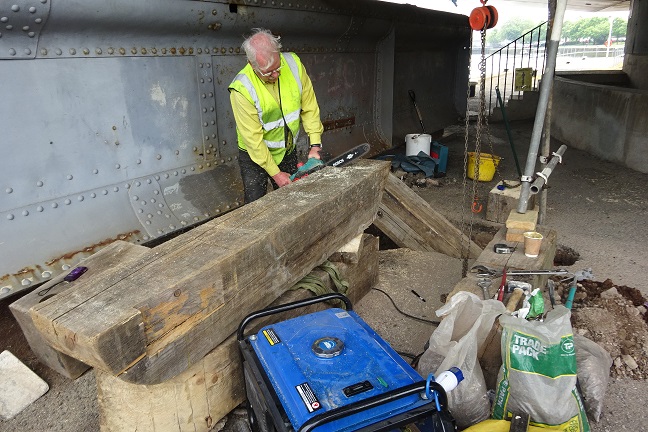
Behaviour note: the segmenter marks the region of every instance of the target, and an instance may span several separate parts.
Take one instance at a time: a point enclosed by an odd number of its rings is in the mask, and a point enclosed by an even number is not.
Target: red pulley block
[[[471,13],[469,17],[469,23],[472,29],[476,31],[484,30],[484,28],[489,29],[493,28],[497,24],[498,18],[498,14],[496,9],[492,6],[487,6],[485,5],[474,9]]]

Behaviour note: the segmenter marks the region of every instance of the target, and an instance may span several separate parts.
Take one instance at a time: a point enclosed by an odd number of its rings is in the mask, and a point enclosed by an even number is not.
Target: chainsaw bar
[[[331,159],[322,165],[317,166],[300,174],[294,178],[296,180],[305,176],[313,173],[325,167],[329,166],[336,167],[340,167],[348,164],[360,158],[369,152],[371,146],[367,143],[363,143],[347,151],[336,157],[331,158]]]

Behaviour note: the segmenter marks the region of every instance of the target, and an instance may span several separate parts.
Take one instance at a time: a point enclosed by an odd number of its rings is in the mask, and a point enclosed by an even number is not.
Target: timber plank
[[[462,248],[468,247],[469,258],[475,258],[481,253],[481,249],[464,235],[444,217],[434,210],[429,204],[393,175],[389,175],[379,209],[379,216],[373,223],[400,247],[420,251],[436,251],[455,258],[462,258]]]
[[[371,224],[376,213],[389,168],[387,162],[361,161],[351,166],[340,169],[328,168],[230,213],[226,217],[215,219],[202,226],[201,233],[187,241],[177,238],[172,247],[167,246],[162,254],[154,256],[120,280],[116,280],[98,290],[88,287],[92,295],[82,293],[74,298],[79,301],[32,310],[32,317],[38,329],[52,346],[71,356],[130,382],[153,384],[169,379],[190,367],[228,336],[247,312],[265,307],[310,270]]]
[[[238,344],[233,334],[190,368],[173,378],[160,384],[144,386],[129,383],[95,368],[101,429],[105,432],[133,430],[144,432],[208,431],[223,417],[245,400],[245,388]],[[341,278],[350,283],[347,296],[354,305],[378,282],[378,238],[363,233],[360,240],[355,264],[345,263],[338,252],[330,257],[340,272]],[[295,310],[262,319],[252,324],[248,334],[270,322],[277,322],[325,308],[330,305],[318,304],[307,308]],[[278,305],[308,298],[312,296],[308,290],[301,289],[285,292],[272,305]],[[321,271],[314,271],[310,274],[330,283],[329,275]]]

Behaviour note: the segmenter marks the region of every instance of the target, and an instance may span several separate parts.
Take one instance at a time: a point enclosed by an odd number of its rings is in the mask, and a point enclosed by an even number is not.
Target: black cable
[[[419,317],[414,316],[404,312],[400,309],[399,308],[391,297],[388,293],[378,288],[371,288],[382,293],[387,296],[397,311],[403,315],[412,319],[434,325],[438,326],[441,323],[438,321],[434,321]]]

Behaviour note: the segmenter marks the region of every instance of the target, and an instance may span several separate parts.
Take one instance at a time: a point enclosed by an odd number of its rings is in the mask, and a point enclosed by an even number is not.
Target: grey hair
[[[273,35],[269,30],[261,28],[252,29],[253,34],[245,39],[242,45],[243,50],[245,51],[248,62],[249,61],[253,68],[258,69],[266,68],[271,65],[272,60],[270,54],[276,52],[280,52],[282,46],[280,42],[280,36]],[[257,58],[259,53],[266,63],[265,65],[260,65]]]

